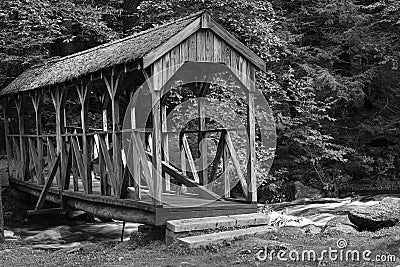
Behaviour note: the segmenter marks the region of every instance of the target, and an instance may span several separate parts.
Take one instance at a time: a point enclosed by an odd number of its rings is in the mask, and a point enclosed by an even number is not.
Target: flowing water
[[[36,248],[54,250],[60,249],[71,250],[78,248],[89,243],[94,243],[102,241],[117,241],[121,239],[123,223],[115,221],[107,223],[78,223],[71,224],[58,222],[53,224],[34,223],[27,226],[15,228],[8,228],[6,232],[6,239],[25,242],[29,246]],[[274,219],[274,217],[285,217],[287,222],[285,226],[294,226],[301,227],[305,225],[312,224],[322,227],[329,221],[338,217],[346,217],[351,210],[376,204],[385,197],[389,196],[394,197],[399,197],[399,195],[378,195],[368,198],[357,200],[351,198],[339,199],[327,199],[315,201],[300,201],[289,203],[277,204],[270,216]],[[124,234],[124,241],[129,240],[131,233],[137,231],[140,224],[126,223]]]

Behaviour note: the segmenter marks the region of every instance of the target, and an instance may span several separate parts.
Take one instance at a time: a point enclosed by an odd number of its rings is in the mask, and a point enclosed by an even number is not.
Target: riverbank
[[[106,241],[94,244],[83,245],[79,248],[58,250],[54,251],[50,250],[36,249],[26,244],[13,241],[8,241],[0,247],[0,266],[144,266],[256,266],[263,264],[270,266],[397,266],[398,262],[390,262],[380,263],[376,262],[377,256],[389,258],[395,257],[400,258],[399,250],[400,238],[399,234],[400,228],[397,226],[374,233],[367,232],[355,234],[320,234],[304,233],[293,228],[283,228],[277,232],[227,243],[221,246],[216,246],[195,250],[184,249],[177,244],[166,245],[161,241],[150,241],[143,235],[133,234],[131,240],[126,242]],[[269,260],[261,261],[257,258],[257,254],[263,259],[263,252],[266,247],[268,251],[282,249],[287,252],[294,251],[300,253],[313,250],[319,255],[322,251],[330,248],[338,250],[337,243],[339,239],[343,242],[347,242],[347,246],[341,250],[345,252],[357,250],[360,254],[369,249],[372,253],[369,257],[370,261],[362,259],[346,262],[338,260],[331,261],[327,255],[324,260],[318,261],[308,260],[299,262],[290,260],[286,254],[288,260],[284,263],[275,257],[271,262]]]

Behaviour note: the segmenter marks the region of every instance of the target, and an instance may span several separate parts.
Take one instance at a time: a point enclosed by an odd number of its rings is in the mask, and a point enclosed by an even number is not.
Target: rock
[[[297,236],[306,234],[305,233],[305,232],[302,228],[290,226],[287,226],[279,228],[278,233],[282,233],[286,235],[293,236]]]
[[[318,234],[322,232],[322,229],[320,227],[310,224],[311,225],[307,225],[303,227],[302,228],[305,233],[309,235],[314,235]]]
[[[352,226],[340,223],[339,223],[335,226],[326,226],[323,232],[325,234],[331,235],[350,234],[355,234],[359,233],[357,229],[356,229]]]
[[[348,216],[349,220],[361,230],[365,230],[374,231],[387,227],[391,227],[396,225],[400,220],[400,198],[387,197],[377,204],[372,206],[361,208],[350,212]]]
[[[317,198],[321,198],[322,196],[321,192],[317,189],[310,187],[306,186],[302,183],[300,181],[296,181],[294,182],[295,188],[295,198],[297,199],[306,198],[313,199]]]
[[[324,226],[323,233],[326,234],[330,235],[351,234],[355,234],[359,233],[355,225],[350,222],[347,216],[341,216],[333,219],[327,222],[325,228]]]

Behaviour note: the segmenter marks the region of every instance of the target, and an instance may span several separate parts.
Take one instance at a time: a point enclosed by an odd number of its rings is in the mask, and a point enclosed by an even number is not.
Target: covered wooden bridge
[[[265,64],[261,59],[213,20],[208,14],[202,12],[129,37],[39,65],[28,69],[0,92],[4,109],[9,181],[13,187],[38,197],[34,213],[44,212],[44,201],[58,203],[61,209],[71,208],[83,210],[99,216],[154,225],[163,225],[171,219],[251,213],[256,211],[255,141],[254,94],[255,70],[265,70]],[[167,83],[182,67],[196,62],[209,69],[214,64],[227,67],[247,89],[247,124],[241,129],[218,128],[210,129],[205,126],[206,116],[200,100],[198,104],[198,148],[203,155],[207,155],[207,142],[200,142],[210,133],[218,133],[220,142],[212,165],[205,167],[203,158],[196,166],[193,160],[193,150],[188,143],[185,131],[179,133],[182,158],[182,166],[170,164],[169,138],[175,133],[169,131],[166,118],[168,111],[163,91]],[[145,82],[149,83],[152,112],[147,127],[136,127],[139,118],[135,112],[135,105],[127,105],[136,91]],[[242,194],[235,198],[231,196],[229,172],[224,172],[222,179],[224,188],[223,194],[216,194],[208,184],[214,180],[221,165],[225,170],[231,166],[237,175]],[[233,130],[244,131],[247,136],[247,166],[241,166],[230,135]],[[143,149],[134,138],[130,139],[129,152],[123,145],[123,114],[131,114],[130,135],[140,135],[149,141]],[[204,82],[194,89],[196,98],[208,94]],[[79,112],[68,112],[72,98],[79,104]],[[187,163],[190,174],[183,169]],[[70,125],[74,121],[80,121],[79,125]],[[90,107],[97,107],[95,113]]]

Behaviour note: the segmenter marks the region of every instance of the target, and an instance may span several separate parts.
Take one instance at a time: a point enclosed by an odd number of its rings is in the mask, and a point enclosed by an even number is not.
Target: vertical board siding
[[[163,71],[159,67],[166,68],[166,72],[162,76],[162,87],[186,61],[208,62],[225,63],[242,82],[243,84],[247,85],[250,73],[248,69],[253,68],[254,70],[254,65],[222,39],[209,30],[200,30],[195,33],[168,52],[154,63],[153,66],[156,65],[156,69]]]

